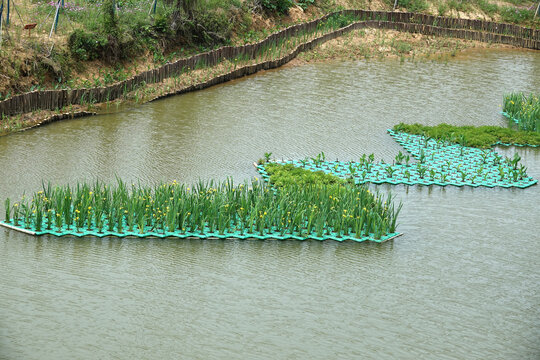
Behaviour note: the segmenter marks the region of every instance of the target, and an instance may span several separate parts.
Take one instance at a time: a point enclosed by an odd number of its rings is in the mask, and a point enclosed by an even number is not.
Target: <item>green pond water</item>
[[[383,244],[331,242],[84,238],[33,237],[0,228],[0,359],[450,359],[539,359],[540,351],[540,185],[523,189],[380,186],[381,192],[391,190],[404,205],[399,218],[401,237]],[[238,182],[258,175],[251,164],[269,150],[279,159],[300,159],[324,151],[329,160],[357,160],[364,152],[390,163],[401,148],[385,131],[398,122],[504,125],[508,122],[499,114],[503,92],[540,90],[540,51],[480,51],[445,62],[412,63],[395,61],[342,62],[283,68],[194,93],[174,97],[108,115],[71,120],[0,138],[0,199],[17,198],[40,189],[42,179],[61,184],[96,178],[113,183],[116,175],[126,180],[150,183],[175,180],[190,183],[202,179],[233,177]],[[497,151],[510,157],[518,150],[532,178],[540,179],[540,149],[502,148]]]

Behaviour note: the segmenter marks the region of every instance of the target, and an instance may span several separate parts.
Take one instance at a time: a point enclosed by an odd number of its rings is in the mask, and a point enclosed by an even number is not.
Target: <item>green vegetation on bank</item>
[[[520,130],[529,131],[535,131],[540,133],[540,98],[538,94],[531,94],[528,96],[521,92],[517,92],[504,95],[503,100],[503,111],[511,120],[516,122]]]
[[[172,45],[181,44],[186,47],[204,49],[230,43],[233,33],[240,38],[253,36],[251,13],[259,12],[270,17],[286,15],[290,8],[297,5],[304,9],[310,6],[317,6],[314,0],[259,0],[242,1],[236,0],[215,0],[211,1],[195,0],[186,1],[174,0],[166,0],[162,6],[156,7],[155,15],[151,16],[147,13],[148,2],[139,0],[124,1],[104,0],[101,6],[94,2],[87,3],[77,11],[64,10],[82,26],[74,30],[69,37],[69,48],[73,56],[83,60],[100,59],[115,61],[136,55],[142,51],[151,50],[159,61],[161,51]],[[476,7],[489,14],[500,13],[503,21],[517,23],[532,21],[534,14],[532,10],[512,7],[500,8],[486,0],[475,0],[471,2],[449,1],[445,3],[449,9],[464,12],[473,12]],[[429,8],[429,3],[424,0],[399,0],[398,5],[412,12],[423,12]],[[393,0],[387,0],[389,5],[393,5]],[[340,7],[329,7],[334,11]]]
[[[119,236],[157,234],[167,236],[240,236],[245,237],[254,236],[279,237],[298,236],[304,238],[329,236],[339,238],[361,239],[367,237],[377,240],[395,231],[397,218],[401,205],[395,210],[391,197],[385,199],[363,187],[338,184],[290,184],[273,191],[262,182],[256,180],[249,184],[234,185],[231,180],[222,183],[210,182],[200,182],[191,188],[174,182],[151,187],[132,184],[131,186],[119,180],[116,186],[106,185],[99,182],[78,184],[74,187],[66,186],[58,187],[44,186],[43,190],[35,193],[29,198],[24,197],[18,202],[5,201],[5,223],[21,228],[60,235],[68,233],[77,234],[88,231]]]
[[[137,0],[123,1],[105,0],[101,5],[96,2],[87,3],[78,11],[67,11],[81,26],[73,31],[69,37],[69,51],[80,60],[100,59],[115,62],[148,51],[152,52],[156,61],[162,60],[164,49],[179,44],[200,50],[229,43],[233,29],[247,29],[251,25],[249,17],[241,15],[248,11],[245,4],[237,0],[204,1],[192,0],[188,1],[168,0],[157,6],[155,13],[149,12],[150,2]]]
[[[534,22],[534,13],[536,9],[534,2],[525,0],[513,0],[505,2],[499,2],[487,0],[470,0],[466,1],[460,0],[443,0],[435,2],[424,0],[397,0],[398,7],[411,12],[426,12],[432,4],[436,9],[439,16],[447,16],[451,11],[466,13],[471,13],[480,11],[488,16],[493,17],[498,16],[502,22],[513,23],[530,23]],[[395,0],[386,0],[386,3],[393,6]]]
[[[21,0],[17,4],[17,18],[12,10],[11,25],[3,27],[1,51],[5,60],[0,62],[6,76],[0,79],[0,100],[25,91],[64,87],[74,88],[83,82],[102,83],[121,81],[134,74],[179,58],[228,44],[237,44],[256,41],[294,22],[306,21],[330,12],[347,8],[389,10],[393,9],[394,1],[388,0],[375,4],[367,0],[338,2],[327,0],[192,0],[188,1],[172,0],[157,0],[155,9],[152,1],[138,0],[80,0],[62,1],[59,9],[58,26],[52,37],[48,37],[55,15],[57,2]],[[459,1],[451,0],[427,1],[423,0],[398,0],[398,9],[458,17],[457,11],[468,13],[470,17],[482,17],[497,21],[513,22],[525,26],[538,27],[540,21],[532,19],[534,2],[521,0],[494,1],[490,0]],[[30,36],[22,27],[28,23],[38,23]]]
[[[349,14],[333,14],[318,22],[316,28],[308,29],[301,29],[277,40],[264,42],[264,45],[258,46],[254,52],[218,57],[216,63],[212,65],[204,58],[197,61],[192,68],[184,65],[180,67],[178,63],[172,64],[175,66],[168,77],[164,78],[161,82],[141,81],[128,87],[123,85],[122,93],[111,94],[110,85],[127,79],[128,73],[119,69],[112,73],[108,72],[96,74],[92,80],[85,80],[75,84],[71,81],[55,86],[56,89],[84,89],[105,87],[105,93],[97,97],[92,93],[86,92],[77,99],[77,103],[71,104],[49,111],[45,109],[37,113],[29,113],[7,116],[3,115],[0,121],[0,136],[25,128],[34,126],[51,117],[63,113],[70,113],[82,111],[92,112],[101,109],[108,109],[115,103],[117,107],[121,101],[131,101],[139,103],[155,99],[165,94],[171,94],[206,82],[211,79],[215,79],[221,76],[227,76],[235,71],[253,65],[267,63],[280,59],[284,56],[289,54],[300,45],[358,20],[356,16]]]
[[[507,144],[528,145],[540,146],[540,133],[536,133],[531,131],[517,131],[512,129],[493,126],[455,126],[443,123],[435,126],[427,126],[419,124],[407,124],[401,123],[393,127],[393,131],[399,131],[417,135],[422,135],[428,139],[446,140],[466,146],[481,148],[488,148],[498,143]]]

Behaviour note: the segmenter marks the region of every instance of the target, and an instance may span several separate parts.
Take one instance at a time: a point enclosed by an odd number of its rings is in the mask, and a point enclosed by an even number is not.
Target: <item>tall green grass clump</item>
[[[101,183],[80,183],[73,187],[68,185],[59,187],[45,186],[29,199],[25,198],[13,204],[7,201],[5,222],[31,230],[59,235],[68,233],[75,234],[87,231],[99,234],[122,236],[130,235],[161,234],[167,236],[216,236],[269,237],[278,236],[282,238],[293,236],[305,238],[326,237],[357,239],[369,238],[378,239],[395,232],[397,218],[401,205],[396,208],[390,195],[385,197],[373,193],[361,186],[346,185],[339,182],[323,183],[284,184],[278,188],[271,188],[259,181],[237,185],[230,180],[223,182],[200,182],[192,187],[176,183],[163,183],[153,187],[126,183],[119,180],[115,186]]]
[[[493,126],[482,126],[478,127],[470,126],[456,126],[443,123],[435,126],[427,126],[419,124],[407,124],[401,123],[393,127],[393,131],[400,131],[415,135],[422,135],[429,139],[445,140],[467,146],[481,148],[488,148],[498,143],[507,144],[529,145],[540,146],[540,134],[532,131],[518,131],[508,128]]]
[[[529,131],[534,131],[540,133],[540,96],[537,94],[529,94],[529,96],[521,92],[514,92],[503,96],[503,111],[507,114],[509,118],[514,120],[517,124],[520,130]]]

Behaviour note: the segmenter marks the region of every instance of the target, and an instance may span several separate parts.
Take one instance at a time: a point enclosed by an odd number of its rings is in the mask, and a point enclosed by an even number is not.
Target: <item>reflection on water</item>
[[[369,358],[528,359],[539,358],[540,319],[538,230],[540,187],[521,189],[488,189],[388,186],[379,186],[380,191],[391,191],[404,205],[399,222],[404,236],[383,245],[329,242],[162,240],[32,237],[0,229],[0,358],[15,359],[110,358],[274,358]],[[356,160],[365,152],[390,162],[401,148],[384,131],[398,122],[505,125],[505,120],[498,113],[503,93],[514,90],[533,91],[540,89],[540,56],[537,52],[488,51],[470,54],[447,63],[349,62],[284,68],[206,90],[148,104],[121,113],[66,121],[0,139],[0,198],[15,198],[38,189],[42,179],[61,184],[86,179],[114,180],[115,176],[147,183],[233,177],[240,182],[257,174],[250,164],[269,151],[279,158],[302,158],[324,151],[329,159]],[[540,149],[518,149],[531,177],[540,178]],[[497,149],[509,155],[517,149]]]

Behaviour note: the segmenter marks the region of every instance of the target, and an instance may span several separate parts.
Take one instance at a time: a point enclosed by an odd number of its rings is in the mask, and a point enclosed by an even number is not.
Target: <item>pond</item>
[[[322,242],[214,240],[160,240],[33,237],[0,228],[0,359],[111,358],[293,358],[462,359],[476,358],[531,359],[540,357],[540,254],[538,233],[540,186],[527,189],[379,186],[404,204],[399,220],[402,237],[383,244]],[[401,148],[385,131],[396,123],[506,125],[506,120],[499,113],[503,92],[540,90],[540,53],[527,51],[470,51],[446,62],[359,61],[313,64],[270,71],[202,91],[166,99],[112,114],[66,121],[0,138],[0,199],[14,198],[39,190],[42,179],[59,185],[89,179],[138,181],[148,184],[174,180],[191,183],[201,179],[224,179],[231,175],[238,182],[258,175],[251,164],[267,152],[280,159],[303,158],[324,151],[328,159],[357,160],[364,152],[390,163]],[[518,150],[531,177],[540,180],[540,149],[501,148],[497,151],[509,156]]]

